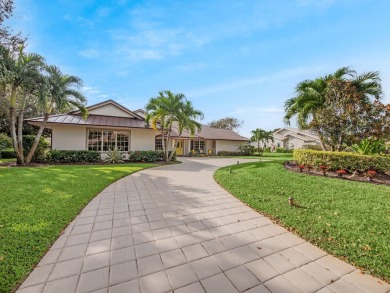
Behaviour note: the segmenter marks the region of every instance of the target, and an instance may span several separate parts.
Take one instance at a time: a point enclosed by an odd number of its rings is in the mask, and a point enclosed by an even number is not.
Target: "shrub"
[[[294,150],[282,148],[276,148],[275,151],[277,153],[292,153],[293,151]]]
[[[123,152],[120,151],[116,149],[112,150],[110,150],[106,153],[104,159],[102,160],[106,163],[120,163],[124,162],[123,159]]]
[[[265,148],[264,149],[265,154],[266,153],[270,153],[271,151],[271,147],[267,147]]]
[[[34,154],[31,160],[31,162],[45,162],[46,154],[47,149],[49,145],[46,140],[42,137],[41,137]],[[28,154],[32,146],[35,139],[35,135],[24,135],[23,138],[23,149],[25,158]]]
[[[148,151],[133,151],[129,153],[129,158],[135,162],[142,162],[142,161],[146,162],[150,162],[163,161],[164,159],[164,153],[161,151],[155,151],[152,150]],[[172,161],[176,161],[176,154],[174,154],[172,158]],[[171,153],[172,152],[169,152],[169,156]]]
[[[47,153],[46,160],[47,163],[96,163],[101,161],[101,157],[99,152],[93,151],[81,150],[77,151],[65,150],[52,150]]]
[[[12,139],[6,135],[4,134],[0,134],[0,150],[2,150],[8,148],[12,148]]]
[[[381,172],[385,172],[390,170],[390,156],[368,155],[362,155],[354,153],[342,152],[333,152],[323,151],[305,150],[299,149],[294,151],[294,159],[300,164],[310,164],[314,167],[318,168],[322,165],[327,166],[329,170],[339,170],[343,169],[352,172],[356,171],[360,172],[364,172],[368,170],[373,170]]]
[[[246,144],[242,144],[238,146],[237,151],[242,154],[241,155],[245,156],[249,156],[254,155],[255,149],[255,147],[247,143]]]
[[[322,147],[319,145],[305,145],[301,148],[304,149],[309,150],[313,150],[322,151]]]
[[[0,158],[8,159],[12,158],[16,158],[16,154],[13,148],[7,148],[0,150]]]

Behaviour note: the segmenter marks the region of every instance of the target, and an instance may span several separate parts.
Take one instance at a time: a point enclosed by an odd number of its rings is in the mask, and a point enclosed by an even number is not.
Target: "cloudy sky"
[[[390,102],[390,0],[262,0],[164,1],[108,0],[104,1],[82,0],[16,0],[16,7],[11,26],[28,36],[28,51],[42,54],[49,64],[56,64],[65,73],[79,76],[84,82],[83,90],[90,104],[112,99],[133,110],[144,107],[150,97],[156,96],[161,89],[184,93],[205,115],[204,123],[227,116],[233,116],[245,122],[239,133],[248,136],[250,131],[258,127],[268,130],[283,126],[283,107],[285,100],[294,95],[294,87],[298,82],[330,73],[343,66],[351,66],[360,73],[366,71],[380,71],[383,82],[385,102]]]

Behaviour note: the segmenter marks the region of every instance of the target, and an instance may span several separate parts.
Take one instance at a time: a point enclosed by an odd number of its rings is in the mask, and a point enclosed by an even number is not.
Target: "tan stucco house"
[[[46,127],[52,131],[52,149],[63,150],[91,150],[98,151],[103,153],[113,149],[119,149],[124,152],[143,150],[162,150],[162,141],[159,132],[151,128],[145,121],[146,113],[142,110],[138,110],[132,111],[112,100],[109,100],[87,107],[89,114],[88,119],[83,119],[79,111],[72,111],[65,114],[51,115],[48,120]],[[202,153],[206,153],[211,152],[216,155],[219,151],[235,151],[238,145],[248,141],[248,139],[230,130],[212,128],[208,126],[203,125],[201,130],[192,137],[187,133],[183,134],[179,141],[177,151],[177,155],[187,155],[193,150]],[[29,124],[39,126],[43,117],[27,119]],[[175,128],[172,132],[173,138],[178,139]]]
[[[315,135],[307,131],[296,129],[298,128],[280,128],[273,133],[274,142],[268,142],[267,146],[275,146],[276,148],[295,149],[299,149],[304,147],[308,145],[320,145],[319,138]]]

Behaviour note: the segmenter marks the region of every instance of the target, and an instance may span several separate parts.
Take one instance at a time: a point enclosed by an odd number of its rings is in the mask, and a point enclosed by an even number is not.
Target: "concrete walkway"
[[[356,268],[337,259],[292,234],[246,206],[219,186],[213,179],[213,172],[219,167],[236,163],[237,159],[182,158],[183,164],[166,166],[145,170],[122,179],[108,187],[93,200],[88,205],[59,238],[19,289],[18,293],[49,292],[61,293],[82,292],[110,293],[129,292],[220,292],[224,293],[237,292],[263,293],[268,292],[317,292],[321,293],[334,292],[390,292],[390,284],[362,274]]]

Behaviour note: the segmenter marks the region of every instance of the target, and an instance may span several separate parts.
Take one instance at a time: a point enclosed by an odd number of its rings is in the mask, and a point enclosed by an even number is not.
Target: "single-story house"
[[[45,127],[52,130],[51,145],[52,149],[63,150],[92,150],[104,153],[110,150],[117,149],[123,152],[145,150],[162,150],[162,139],[159,131],[151,128],[145,121],[146,114],[142,109],[132,111],[112,100],[109,100],[87,107],[89,115],[86,119],[83,119],[80,111],[76,110],[65,114],[51,115]],[[177,129],[173,129],[171,134],[174,140],[178,140],[178,147],[176,151],[177,155],[188,155],[192,150],[203,153],[211,153],[216,154],[220,151],[235,151],[238,145],[250,141],[232,130],[218,129],[203,125],[201,130],[191,137],[189,133],[183,133],[182,137],[178,138]],[[42,117],[27,119],[29,124],[39,126],[43,119]]]
[[[297,129],[299,128],[280,128],[273,133],[274,142],[268,141],[267,146],[272,148],[273,146],[277,148],[294,149],[299,149],[304,147],[308,145],[320,145],[319,137],[313,134],[308,131],[302,130]]]

